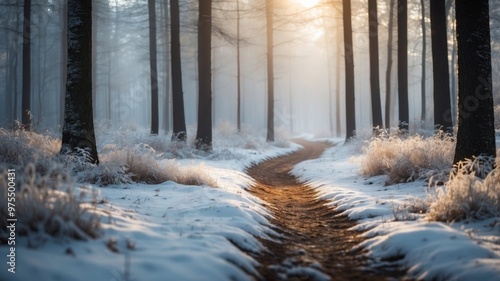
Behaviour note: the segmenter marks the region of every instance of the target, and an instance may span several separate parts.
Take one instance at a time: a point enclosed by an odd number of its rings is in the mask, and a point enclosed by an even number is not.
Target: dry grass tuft
[[[156,184],[168,181],[173,181],[181,184],[194,185],[208,185],[213,187],[217,186],[216,181],[208,173],[203,165],[181,167],[175,159],[165,160],[161,161],[157,159],[153,151],[146,151],[140,147],[136,147],[133,149],[127,149],[117,150],[107,155],[105,161],[109,162],[109,166],[116,166],[125,167],[126,171],[130,176],[131,181],[142,182],[150,184]]]
[[[500,216],[500,172],[499,167],[500,163],[497,159],[496,168],[493,169],[493,158],[489,157],[477,157],[477,158],[459,163],[454,169],[444,187],[437,188],[428,215],[429,219],[438,221],[479,220]]]
[[[64,237],[68,237],[81,240],[85,240],[98,237],[100,229],[100,217],[92,211],[95,207],[93,203],[96,194],[83,187],[73,188],[73,184],[66,175],[56,175],[52,172],[42,177],[36,173],[34,164],[27,164],[25,171],[16,171],[16,209],[15,218],[17,219],[16,230],[19,235],[30,235]],[[0,216],[6,218],[9,214],[7,213],[8,183],[7,175],[4,171],[0,176]],[[5,242],[8,236],[6,228],[2,225],[0,232],[0,241]],[[4,220],[0,224],[4,224]]]
[[[448,171],[452,163],[454,148],[454,143],[452,138],[443,134],[432,137],[425,138],[419,135],[411,136],[402,136],[382,134],[368,142],[368,145],[364,147],[364,155],[361,166],[361,173],[366,176],[372,176],[386,174],[389,176],[388,184],[392,184],[413,181],[417,179],[429,179],[434,176],[438,175],[442,175],[444,171]]]

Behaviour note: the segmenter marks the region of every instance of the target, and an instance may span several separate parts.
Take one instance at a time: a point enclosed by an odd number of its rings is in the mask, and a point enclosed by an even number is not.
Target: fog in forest
[[[345,134],[344,57],[341,1],[281,0],[274,3],[274,41],[275,127],[294,133],[313,133],[320,136]],[[127,0],[96,0],[93,8],[94,118],[99,128],[142,127],[150,127],[150,79],[147,1]],[[265,130],[267,114],[266,21],[265,4],[263,0],[224,1],[214,1],[213,13],[212,72],[213,90],[213,126],[236,126],[237,114],[237,40],[240,42],[242,125],[259,130]],[[62,1],[48,0],[35,2],[32,7],[31,46],[31,110],[33,126],[36,131],[59,131],[61,127],[64,84],[64,67],[62,63],[65,43],[62,34],[64,11]],[[5,40],[0,41],[0,126],[9,127],[21,116],[23,4],[19,1],[0,0],[0,34]],[[408,8],[408,52],[409,118],[411,130],[432,126],[432,70],[431,39],[426,40],[425,76],[426,114],[424,123],[421,119],[422,105],[422,7],[420,1],[410,1]],[[352,9],[354,65],[355,69],[356,129],[361,132],[371,130],[368,14],[367,1],[353,1]],[[197,121],[197,1],[180,1],[182,64],[186,125],[191,128]],[[168,1],[156,1],[160,128],[165,132],[171,131],[171,97]],[[385,117],[386,76],[388,47],[389,0],[378,3],[380,77],[382,112]],[[497,16],[500,5],[497,1],[490,1],[493,69],[493,81],[495,90],[499,87],[500,22]],[[397,126],[398,119],[396,66],[397,28],[395,24],[391,47],[392,57],[390,118],[392,126]],[[452,96],[456,96],[456,71],[454,27],[454,7],[450,5],[448,11],[448,41]],[[431,36],[428,6],[425,13],[426,37]],[[239,19],[240,34],[238,39],[236,27]]]

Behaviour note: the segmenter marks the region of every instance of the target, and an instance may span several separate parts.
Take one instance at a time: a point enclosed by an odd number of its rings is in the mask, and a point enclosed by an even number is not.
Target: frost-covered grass
[[[329,201],[329,205],[350,218],[358,220],[358,225],[352,229],[362,232],[367,239],[359,248],[365,249],[375,265],[388,265],[408,271],[404,279],[417,280],[497,280],[500,275],[500,216],[498,206],[500,177],[497,170],[490,172],[484,180],[476,176],[480,172],[477,167],[469,170],[461,168],[442,182],[432,181],[427,182],[423,179],[389,185],[387,172],[377,176],[367,176],[360,173],[366,157],[360,149],[363,143],[358,141],[335,146],[328,150],[318,159],[305,161],[295,166],[292,173],[316,189],[320,197]],[[398,149],[396,145],[404,146],[404,140],[394,140],[392,144]],[[444,171],[449,174],[452,168],[452,159]],[[388,142],[384,150],[390,151]],[[412,136],[408,141],[415,142]]]
[[[111,150],[116,150],[133,147],[137,145],[148,148],[160,157],[164,159],[177,159],[208,158],[212,159],[227,158],[233,159],[242,156],[236,153],[228,154],[233,148],[254,149],[256,150],[268,148],[270,144],[266,142],[266,138],[265,131],[243,126],[240,132],[232,125],[226,122],[221,124],[215,128],[213,135],[213,151],[209,154],[203,151],[196,150],[194,145],[196,134],[196,128],[192,126],[187,127],[187,142],[171,142],[171,133],[155,135],[151,135],[147,129],[141,128],[131,125],[115,130],[108,130],[99,125],[97,126],[98,136],[98,146],[100,154],[104,154]],[[278,128],[275,133],[275,141],[271,145],[279,147],[290,147],[289,135],[283,130]]]
[[[98,129],[103,133],[100,137],[99,148],[101,163],[100,167],[96,167],[92,172],[86,172],[79,177],[80,180],[101,185],[133,182],[142,182],[152,184],[162,183],[170,180],[181,184],[194,185],[208,185],[216,188],[217,183],[205,170],[202,164],[186,166],[181,166],[177,160],[186,159],[227,160],[244,158],[237,149],[245,149],[260,150],[271,147],[265,140],[265,136],[256,130],[244,127],[239,133],[234,126],[227,123],[223,123],[215,129],[213,141],[214,147],[211,153],[197,150],[194,145],[196,133],[195,128],[191,127],[187,131],[188,138],[186,142],[171,141],[171,134],[152,135],[146,130],[131,126],[115,131],[109,131]],[[278,130],[276,134],[276,140],[272,145],[283,148],[291,146],[285,131]]]
[[[441,134],[429,137],[418,135],[409,136],[389,135],[384,133],[366,143],[361,158],[361,173],[366,176],[388,175],[387,184],[403,183],[418,180],[424,180],[429,182],[428,197],[424,199],[410,200],[402,206],[395,206],[393,212],[396,220],[406,220],[415,218],[414,213],[427,213],[427,219],[435,221],[479,220],[486,219],[500,215],[500,181],[499,171],[493,168],[493,160],[484,157],[466,161],[455,167],[451,174],[455,143],[452,137]]]
[[[46,235],[71,237],[78,239],[85,239],[97,236],[99,231],[99,219],[88,210],[94,207],[88,203],[91,199],[85,189],[74,184],[65,161],[71,161],[63,156],[59,156],[60,140],[41,134],[21,130],[11,131],[0,128],[0,217],[8,218],[8,183],[7,170],[14,171],[15,176],[16,194],[15,209],[15,214],[17,219],[16,230],[19,235],[28,235],[34,233],[38,238]],[[1,221],[2,227],[0,231],[0,240],[5,241],[8,235],[4,220]]]
[[[53,170],[53,163],[51,163],[50,158],[53,158],[59,151],[61,145],[59,140],[46,135],[20,130],[12,131],[0,128],[0,172],[9,169],[18,169],[22,170],[29,163],[34,163],[36,172],[39,173],[46,173],[49,169]]]
[[[193,145],[195,133],[192,127],[188,133],[190,137],[186,143],[171,141],[171,135],[151,136],[148,131],[129,126],[125,130],[109,131],[99,137],[98,149],[101,161],[100,165],[91,164],[85,161],[85,152],[80,156],[73,154],[59,154],[61,140],[42,134],[25,131],[21,129],[12,131],[0,128],[0,186],[1,208],[0,213],[2,217],[7,217],[7,183],[5,174],[8,169],[16,170],[17,202],[17,217],[20,222],[18,230],[21,235],[32,233],[42,233],[55,236],[67,236],[79,239],[85,239],[98,236],[99,230],[99,219],[88,210],[94,207],[88,203],[96,200],[90,197],[81,184],[95,184],[99,186],[118,185],[125,186],[134,182],[150,184],[157,184],[170,181],[186,185],[204,185],[217,188],[217,181],[200,161],[240,159],[244,156],[238,152],[239,148],[258,150],[271,147],[257,132],[246,128],[240,132],[228,124],[224,124],[214,133],[214,151],[210,153],[196,150]],[[284,135],[277,134],[277,141],[272,145],[287,148],[290,144]],[[178,159],[195,159],[199,162],[195,164],[181,164]],[[0,241],[8,237],[3,226],[0,235]]]
[[[68,237],[83,240],[99,236],[100,218],[91,211],[95,208],[94,192],[84,187],[76,187],[66,175],[55,172],[51,172],[46,175],[41,175],[36,173],[34,164],[28,164],[24,170],[15,170],[15,181],[17,189],[15,197],[15,203],[16,233],[22,236],[27,236],[39,238],[43,240],[45,236]],[[8,206],[8,180],[7,173],[3,172],[0,176],[0,216],[4,218],[9,217]],[[5,226],[5,220],[1,221],[0,240],[5,242],[9,235]]]
[[[483,220],[500,216],[500,161],[496,160],[496,168],[493,169],[493,159],[490,157],[479,157],[472,160],[469,160],[459,163],[451,174],[449,179],[444,186],[437,188],[435,193],[432,197],[432,202],[430,206],[428,216],[430,220],[445,221],[452,221],[467,220],[465,221]]]
[[[27,151],[14,166],[11,160],[0,159],[4,169],[15,168],[19,186],[18,196],[18,236],[16,242],[16,259],[18,280],[132,280],[139,278],[147,280],[162,280],[167,276],[173,280],[249,280],[258,275],[256,261],[246,253],[263,251],[264,247],[255,237],[269,238],[274,232],[268,220],[270,212],[261,206],[261,201],[246,191],[253,182],[244,172],[246,165],[279,155],[289,153],[298,147],[277,136],[278,142],[265,143],[265,134],[246,129],[239,133],[228,125],[214,131],[214,145],[212,153],[198,152],[192,145],[195,132],[190,129],[188,143],[171,142],[168,133],[151,137],[148,131],[135,128],[97,133],[100,165],[87,164],[81,156],[59,154],[59,143],[50,151],[27,145],[27,141],[14,137],[25,132],[4,132],[6,151],[17,145],[19,153]],[[0,170],[0,175],[4,181],[0,187],[1,217],[6,217],[5,176]],[[0,231],[0,251],[9,250],[5,240],[7,233]],[[6,270],[0,272],[0,280],[12,278]],[[89,240],[83,243],[73,238]],[[44,137],[34,133],[35,139]],[[36,169],[39,165],[47,169]],[[52,262],[46,263],[48,257]]]
[[[366,144],[362,158],[361,169],[361,173],[366,176],[372,176],[388,174],[388,184],[392,184],[413,181],[419,179],[429,179],[433,177],[439,181],[446,177],[452,164],[455,143],[451,137],[441,134],[431,137],[425,137],[418,135],[406,136],[392,135],[382,132],[379,136],[374,138]]]
[[[88,183],[103,186],[139,182],[155,184],[167,181],[173,181],[183,184],[216,186],[216,181],[204,170],[202,165],[180,166],[177,160],[182,159],[220,160],[239,159],[243,157],[237,149],[246,149],[261,150],[271,146],[266,141],[263,133],[256,130],[244,127],[241,132],[237,132],[236,128],[226,123],[222,123],[214,133],[214,148],[211,154],[194,148],[195,128],[189,127],[187,142],[171,141],[171,134],[150,135],[148,130],[131,125],[115,130],[109,130],[97,125],[99,154],[101,162],[99,166],[87,163],[84,158],[73,154],[59,155],[60,143],[59,139],[42,134],[20,130],[11,131],[0,128],[0,172],[7,169],[23,169],[31,162],[35,167],[36,174],[45,175],[50,171],[55,178],[58,173],[67,173],[81,183]],[[279,147],[289,147],[290,143],[284,132],[278,130],[276,134],[276,141],[271,145]]]
[[[101,181],[91,180],[98,184],[105,184],[102,179],[107,179],[114,180],[112,184],[121,183],[126,183],[130,181],[152,184],[156,184],[168,181],[173,181],[181,184],[190,185],[208,185],[216,188],[216,182],[203,168],[202,164],[194,166],[182,166],[174,159],[168,159],[164,160],[156,154],[156,151],[146,145],[136,145],[135,147],[116,150],[103,155],[102,160],[104,169],[110,169],[118,167],[124,167],[123,169],[114,172],[110,172],[108,176],[98,171],[98,177],[89,172],[89,178],[96,178]]]

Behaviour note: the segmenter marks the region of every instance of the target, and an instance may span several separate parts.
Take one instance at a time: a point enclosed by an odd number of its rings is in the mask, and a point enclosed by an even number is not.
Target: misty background
[[[313,133],[319,136],[336,136],[345,134],[343,31],[341,1],[275,0],[274,22],[275,127],[294,133]],[[94,0],[93,20],[94,92],[95,97],[94,116],[97,128],[150,127],[150,78],[147,0]],[[62,125],[65,86],[63,58],[65,41],[61,37],[64,17],[63,0],[37,0],[32,4],[31,49],[31,111],[34,130],[58,132]],[[263,0],[239,0],[241,61],[242,109],[241,120],[244,126],[265,131],[267,114],[266,33],[265,4]],[[213,123],[215,127],[222,125],[237,126],[236,31],[238,18],[237,1],[221,0],[214,1],[213,18],[214,27],[212,52],[213,110]],[[0,46],[0,127],[12,127],[21,116],[23,1],[0,0]],[[408,42],[410,131],[433,126],[432,71],[429,7],[425,7],[425,20],[427,54],[425,60],[426,76],[422,78],[422,6],[420,1],[409,1],[408,6],[408,25],[412,27],[408,31]],[[371,108],[369,76],[368,27],[367,1],[352,1],[356,107],[356,127],[358,131],[371,130]],[[197,0],[181,1],[181,40],[185,113],[187,127],[193,127],[197,121]],[[172,130],[168,1],[156,0],[160,124],[163,133]],[[391,124],[396,127],[398,120],[396,67],[397,25],[393,29],[394,41],[388,46],[389,0],[378,0],[380,71],[382,110],[385,117],[386,69],[389,46],[393,56],[391,78]],[[500,58],[500,2],[490,1],[493,79],[494,93],[498,93]],[[451,95],[456,98],[456,45],[453,1],[447,1]],[[426,119],[421,121],[421,79],[425,79]],[[495,94],[496,105],[500,102]]]

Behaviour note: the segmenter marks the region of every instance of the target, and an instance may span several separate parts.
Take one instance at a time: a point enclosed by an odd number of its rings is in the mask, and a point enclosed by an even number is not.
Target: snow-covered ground
[[[256,275],[257,262],[238,248],[251,252],[263,251],[263,247],[254,236],[265,236],[272,233],[268,220],[269,212],[261,206],[261,201],[246,191],[253,181],[242,171],[252,163],[297,150],[299,146],[293,144],[286,148],[269,145],[239,145],[229,133],[216,142],[215,155],[174,160],[176,165],[203,174],[214,182],[217,187],[184,185],[169,181],[158,184],[125,184],[102,187],[91,184],[92,189],[99,192],[95,213],[100,215],[102,230],[100,238],[84,241],[38,235],[32,237],[20,236],[16,239],[16,274],[7,271],[7,245],[0,245],[1,261],[4,266],[0,273],[0,280],[86,280],[121,281],[148,280],[251,280],[251,275]],[[361,150],[359,144],[343,145],[341,139],[330,139],[338,144],[325,152],[321,158],[303,162],[297,165],[293,173],[319,190],[322,196],[351,218],[360,220],[356,229],[369,238],[361,247],[367,247],[370,256],[380,266],[393,257],[404,257],[401,261],[413,278],[430,280],[500,280],[500,218],[472,223],[457,223],[449,224],[426,221],[424,216],[408,211],[410,206],[418,206],[418,202],[426,197],[426,183],[422,181],[385,186],[386,176],[366,178],[359,174]],[[113,142],[127,142],[128,135],[102,141],[101,148]],[[158,157],[159,168],[173,164],[171,159]],[[107,147],[117,150],[120,145]]]
[[[95,210],[101,217],[103,231],[98,239],[86,241],[78,241],[67,238],[55,238],[44,235],[35,235],[33,239],[22,236],[16,237],[15,259],[15,273],[9,272],[6,264],[9,247],[0,244],[2,267],[0,271],[0,280],[45,281],[91,280],[114,281],[154,280],[252,280],[250,274],[257,275],[255,260],[238,248],[251,252],[263,251],[263,245],[254,237],[272,233],[267,218],[269,214],[258,199],[247,192],[253,180],[243,172],[245,167],[268,158],[288,153],[298,149],[298,145],[292,144],[287,147],[267,145],[250,148],[225,147],[227,140],[221,140],[222,147],[216,147],[214,155],[189,159],[178,159],[176,165],[208,176],[215,181],[217,187],[184,185],[169,181],[159,184],[130,184],[100,187],[92,184],[91,189],[99,192],[98,198],[100,202]],[[159,165],[169,165],[174,160],[160,160]]]
[[[330,201],[332,206],[336,206],[351,218],[359,220],[356,230],[362,231],[364,236],[370,238],[359,246],[368,248],[371,257],[381,265],[386,261],[399,257],[403,257],[399,262],[409,270],[409,275],[418,280],[500,280],[500,218],[468,223],[456,222],[452,224],[428,221],[423,214],[408,211],[426,198],[428,185],[424,180],[386,186],[387,176],[377,176],[369,178],[360,175],[361,165],[361,152],[359,143],[345,144],[342,139],[330,140],[338,144],[325,152],[320,158],[299,163],[292,172],[301,179],[320,191],[321,197]]]

